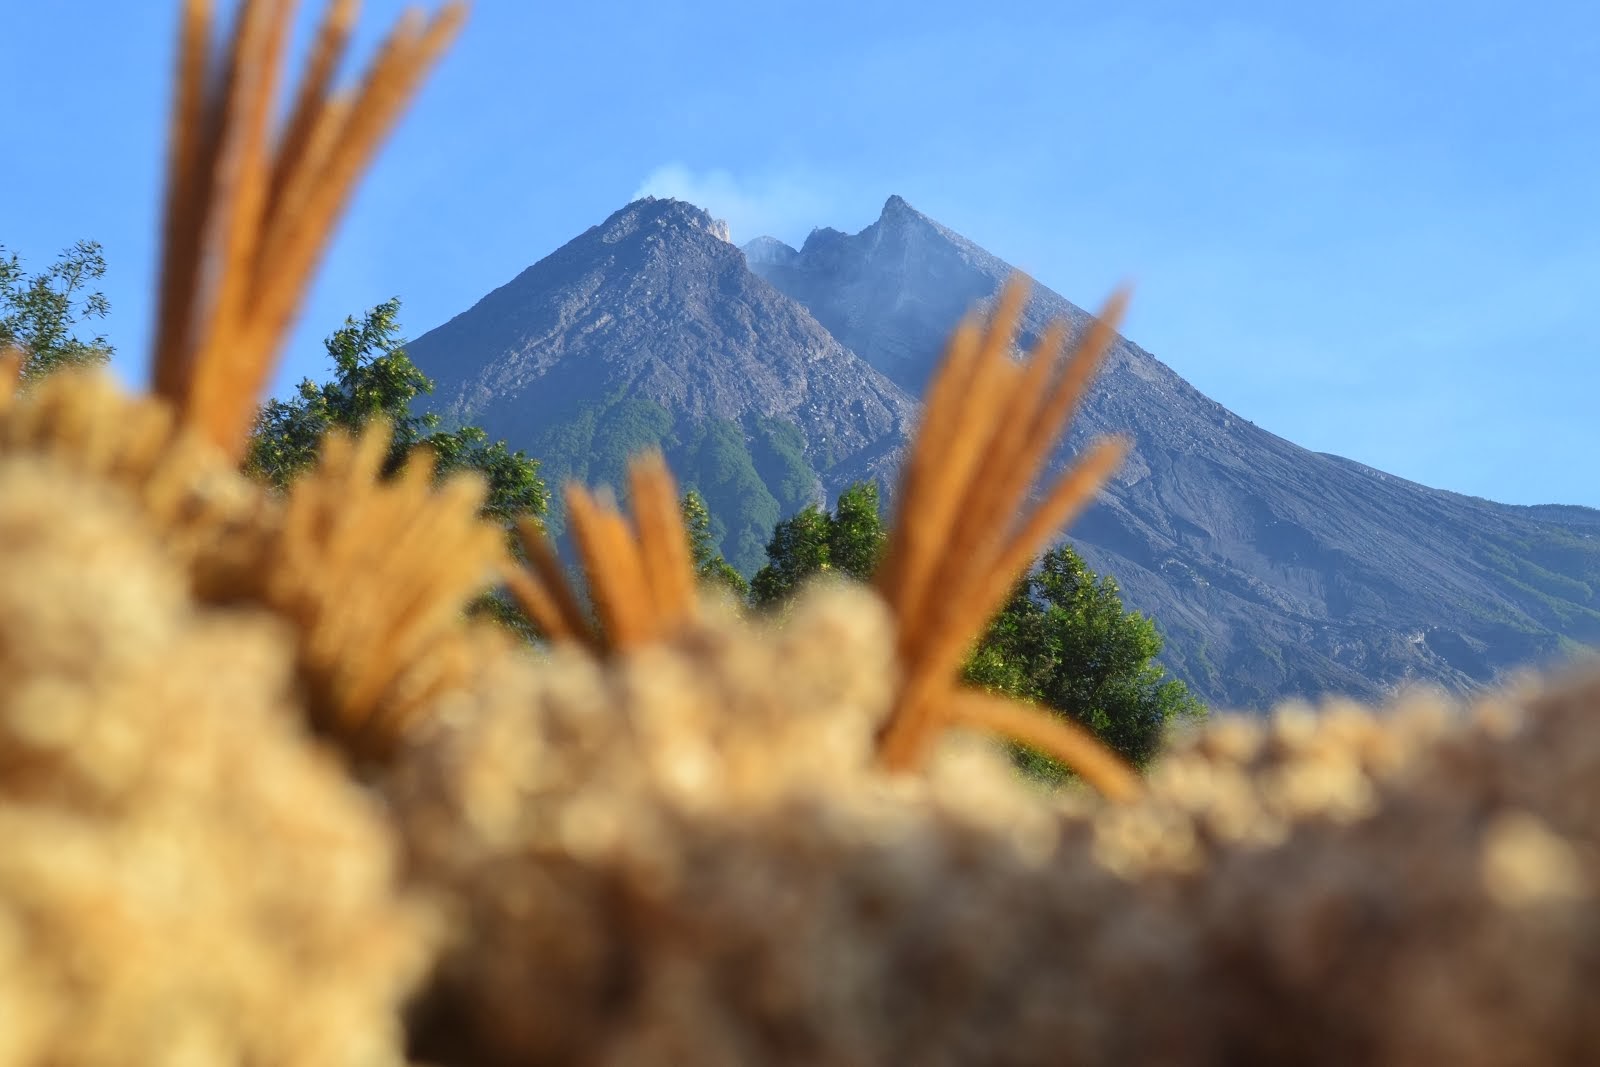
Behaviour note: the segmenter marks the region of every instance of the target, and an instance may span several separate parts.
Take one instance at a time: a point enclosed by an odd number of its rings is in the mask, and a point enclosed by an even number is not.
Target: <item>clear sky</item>
[[[1208,394],[1258,424],[1311,449],[1336,452],[1419,482],[1508,502],[1600,504],[1600,4],[1346,0],[1342,2],[902,3],[889,0],[558,4],[478,0],[467,28],[362,186],[306,307],[274,391],[327,368],[319,341],[348,315],[398,294],[407,333],[424,333],[642,192],[684,197],[729,220],[738,242],[767,232],[798,245],[813,225],[858,231],[892,193],[1091,309],[1120,280],[1136,285],[1127,333]],[[0,62],[9,92],[0,116],[0,242],[37,270],[79,237],[104,242],[119,375],[144,378],[160,173],[177,4],[160,0],[44,0],[0,4]],[[368,0],[360,62],[402,5]],[[302,4],[302,42],[315,11]]]

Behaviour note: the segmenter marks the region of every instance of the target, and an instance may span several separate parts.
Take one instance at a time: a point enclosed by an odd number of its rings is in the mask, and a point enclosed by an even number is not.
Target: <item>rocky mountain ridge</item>
[[[726,228],[699,209],[678,201],[647,199],[628,205],[482,299],[473,308],[408,344],[412,359],[437,382],[428,405],[451,422],[470,421],[544,461],[546,478],[558,486],[567,478],[621,487],[625,460],[637,448],[661,443],[673,468],[705,495],[729,560],[747,571],[759,566],[771,528],[781,518],[859,476],[890,479],[917,408],[915,402],[830,335],[807,311],[748,270],[743,252],[726,240]]]
[[[875,477],[892,503],[895,471],[917,414],[917,400],[955,322],[973,305],[991,301],[1013,267],[892,196],[875,222],[855,235],[818,228],[799,249],[762,237],[736,250],[706,212],[676,201],[639,200],[572,241],[452,321],[412,343],[411,356],[438,384],[435,405],[547,460],[547,474],[620,485],[621,460],[630,449],[659,441],[682,480],[708,496],[729,559],[751,571],[773,522],[811,500],[830,500],[854,478]],[[1055,465],[1061,469],[1091,435],[1123,431],[1135,440],[1129,462],[1070,535],[1091,566],[1118,579],[1127,605],[1154,617],[1167,637],[1166,664],[1210,704],[1256,708],[1289,696],[1337,692],[1370,698],[1413,680],[1460,690],[1488,682],[1507,669],[1600,642],[1600,511],[1559,506],[1516,508],[1426,488],[1341,458],[1307,451],[1227,411],[1138,345],[1119,337]],[[1053,318],[1081,327],[1089,314],[1045,287],[1036,287],[1025,315],[1020,344],[1027,347]]]

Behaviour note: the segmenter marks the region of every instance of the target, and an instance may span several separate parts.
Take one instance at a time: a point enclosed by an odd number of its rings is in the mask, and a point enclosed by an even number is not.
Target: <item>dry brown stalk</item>
[[[651,449],[630,459],[628,475],[637,524],[631,525],[611,500],[598,498],[577,484],[567,485],[568,518],[598,618],[598,627],[590,624],[563,574],[545,530],[531,520],[520,523],[518,531],[532,567],[511,574],[507,584],[520,607],[551,642],[578,642],[600,656],[665,638],[693,619],[696,608],[696,585],[688,542],[677,501],[675,483],[660,452]]]
[[[532,568],[513,568],[508,573],[508,584],[514,599],[547,639],[553,642],[572,642],[594,650],[602,648],[602,642],[564,575],[553,546],[543,526],[535,520],[525,519],[517,524],[518,537]]]
[[[314,724],[337,738],[355,756],[384,755],[421,704],[445,686],[462,681],[443,665],[459,661],[450,642],[460,636],[459,609],[504,569],[505,548],[499,527],[479,517],[487,486],[476,474],[456,474],[435,489],[435,463],[428,449],[412,456],[396,478],[381,482],[378,475],[390,448],[391,428],[380,420],[354,439],[340,432],[329,436],[315,469],[292,486],[284,501],[281,528],[267,547],[255,596],[295,623],[300,636],[300,664]]]
[[[665,631],[673,630],[688,620],[694,608],[696,594],[693,561],[679,505],[675,497],[675,486],[661,452],[652,450],[635,458],[629,469],[629,481],[638,525],[641,556],[649,586],[657,629]]]
[[[314,157],[320,156],[320,151],[311,147],[320,121],[326,113],[325,107],[339,60],[353,29],[357,5],[355,0],[334,0],[327,8],[291,110],[280,137],[280,147],[269,186],[269,212],[285,204],[284,196],[295,173],[288,164],[309,153]]]
[[[882,754],[886,766],[903,769],[919,765],[936,733],[947,722],[946,705],[959,690],[955,683],[962,660],[1045,542],[1083,507],[1119,464],[1125,450],[1118,440],[1098,442],[1085,459],[1061,483],[989,568],[968,571],[948,585],[949,599],[937,607],[924,644],[917,649],[914,669],[909,669],[894,716],[884,734]],[[1050,752],[1071,766],[1077,766],[1070,752]],[[1018,705],[1019,714],[1046,715],[1025,705]]]
[[[275,138],[269,129],[293,3],[283,0],[247,0],[236,17],[225,57],[218,60],[213,43],[213,11],[209,0],[187,0],[181,21],[177,88],[171,126],[159,303],[153,365],[153,390],[233,459],[241,456],[257,398],[311,275],[359,175],[464,17],[464,4],[448,2],[428,24],[409,11],[383,45],[360,86],[348,97],[330,97],[331,81],[348,42],[355,4],[338,0],[329,7],[289,116]]]
[[[1137,775],[1096,740],[1092,734],[1077,724],[1057,716],[1040,713],[1037,709],[978,690],[960,688],[946,700],[942,710],[953,725],[970,727],[1010,738],[1050,753],[1071,767],[1105,796],[1115,801],[1132,801],[1143,792]]]
[[[1025,509],[1025,494],[1061,437],[1066,422],[1112,337],[1125,300],[1115,296],[1044,389],[1064,332],[1058,326],[1048,330],[1023,367],[1009,359],[1010,343],[1028,291],[1018,278],[1005,287],[986,331],[970,318],[958,328],[930,388],[924,418],[904,474],[899,511],[878,585],[896,619],[905,680],[894,712],[880,735],[880,757],[887,769],[906,770],[921,764],[936,732],[971,702],[956,688],[960,662],[1036,553],[1089,501],[1120,460],[1126,446],[1119,440],[1097,442],[1075,469],[1050,489],[1039,504]],[[1048,743],[1067,737],[1036,710],[1019,704],[1003,715],[990,709],[984,721],[1016,725],[1039,719],[1025,731],[1030,738]],[[1084,747],[1075,735],[1056,755],[1082,770]],[[1116,765],[1115,757],[1096,746],[1095,766]],[[1104,779],[1132,782],[1126,768]]]
[[[574,540],[583,570],[587,578],[601,632],[612,650],[640,641],[648,625],[649,600],[635,542],[614,501],[593,495],[574,482],[567,486],[565,495]]]

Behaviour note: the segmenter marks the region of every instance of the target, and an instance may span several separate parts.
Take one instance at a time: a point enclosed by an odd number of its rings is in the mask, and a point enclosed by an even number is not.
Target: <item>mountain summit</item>
[[[744,246],[752,270],[807,307],[832,334],[913,396],[920,396],[948,336],[948,326],[976,304],[990,300],[1014,268],[912,208],[902,197],[890,196],[875,222],[854,236],[829,228],[814,229],[801,249],[786,256],[773,254],[774,239],[762,237]],[[1080,308],[1065,306],[1072,323],[1081,325],[1089,317]]]
[[[727,559],[748,572],[761,565],[771,528],[780,518],[822,498],[839,477],[887,477],[914,415],[916,403],[829,334],[803,307],[748,270],[744,254],[727,240],[727,229],[702,210],[682,201],[648,198],[631,203],[534,265],[467,311],[408,345],[411,356],[437,383],[429,405],[451,422],[474,422],[544,461],[546,475],[556,486],[568,478],[621,487],[626,456],[658,442],[681,480],[700,489],[716,518]]]
[[[921,391],[961,315],[994,299],[1012,266],[892,196],[874,223],[854,235],[820,227],[797,249],[767,237],[735,249],[705,212],[678,201],[631,203],[409,348],[418,365],[438,382],[436,405],[545,460],[547,473],[618,485],[626,453],[659,441],[683,484],[700,488],[718,517],[725,555],[748,574],[760,564],[771,525],[807,502],[833,498],[853,478],[875,477],[890,499]],[[1092,567],[1117,579],[1127,605],[1155,618],[1168,642],[1164,662],[1210,704],[1245,708],[1329,692],[1373,698],[1410,681],[1460,690],[1492,681],[1507,669],[1600,643],[1600,513],[1580,508],[1516,508],[1430,489],[1337,457],[1310,452],[1251,424],[1203,395],[1145,349],[1118,337],[1054,466],[1059,471],[1094,433],[1126,432],[1135,442],[1128,462],[1070,535]],[[1034,288],[1019,343],[1027,348],[1053,318],[1081,328],[1090,316],[1048,288]]]

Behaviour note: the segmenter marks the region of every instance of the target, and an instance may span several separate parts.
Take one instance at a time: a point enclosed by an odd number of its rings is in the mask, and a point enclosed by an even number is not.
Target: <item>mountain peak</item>
[[[879,218],[854,235],[829,227],[814,228],[795,257],[746,256],[750,269],[806,307],[836,338],[914,397],[923,391],[952,324],[974,306],[991,301],[1016,269],[910,205],[897,193],[885,199]],[[1081,326],[1088,318],[1086,313],[1051,291],[1039,287],[1032,293],[1019,333],[1025,345],[1053,318]]]
[[[799,255],[798,251],[784,242],[774,237],[763,235],[753,239],[741,247],[747,261],[752,264],[760,264],[785,266],[793,263]]]
[[[830,227],[819,227],[813,229],[807,237],[800,251],[802,256],[812,256],[825,250],[836,247],[848,239],[849,235],[837,229]]]
[[[642,447],[659,446],[686,487],[697,487],[723,527],[723,555],[748,574],[761,567],[773,522],[862,478],[889,479],[915,415],[915,402],[831,335],[804,307],[753,272],[722,226],[698,206],[673,199],[643,198],[630,203],[542,259],[447,323],[407,344],[408,355],[436,384],[419,408],[442,415],[449,425],[473,424],[539,458],[550,485],[569,479],[626,489],[628,457]],[[563,521],[554,506],[548,521]]]
[[[879,222],[889,219],[899,217],[910,217],[920,219],[926,218],[898,194],[891,194],[886,201],[879,215]]]
[[[462,314],[406,346],[416,365],[437,382],[428,407],[541,458],[545,478],[625,486],[628,454],[654,443],[725,525],[723,554],[748,574],[762,564],[773,521],[869,478],[891,494],[924,386],[952,330],[974,306],[990,305],[1015,268],[892,195],[878,220],[854,235],[818,228],[800,250],[760,237],[739,253],[709,214],[677,199],[639,199],[566,244]],[[1581,581],[1530,587],[1520,579],[1561,558],[1583,573],[1600,572],[1599,514],[1552,508],[1516,509],[1430,490],[1348,461],[1306,452],[1232,415],[1136,346],[1119,338],[1073,420],[1073,440],[1050,460],[1059,475],[1094,433],[1131,432],[1136,445],[1121,470],[1074,526],[1073,538],[1091,569],[1115,575],[1128,607],[1161,621],[1165,663],[1208,703],[1244,709],[1310,693],[1341,692],[1367,697],[1416,679],[1463,691],[1572,644],[1600,644],[1599,601]],[[1087,323],[1084,311],[1040,285],[1022,314],[1018,346],[1026,350],[1052,320]]]
[[[702,208],[683,200],[647,196],[630,203],[612,214],[599,227],[608,243],[612,243],[635,232],[642,226],[675,227],[702,231],[722,241],[732,243],[728,225],[724,220],[716,219]]]

